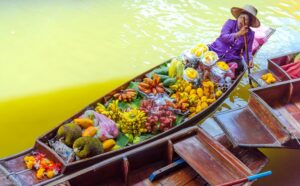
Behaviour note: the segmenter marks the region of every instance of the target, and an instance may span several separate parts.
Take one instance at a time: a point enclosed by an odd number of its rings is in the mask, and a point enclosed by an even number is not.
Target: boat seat
[[[183,159],[205,180],[211,185],[217,185],[223,183],[225,183],[245,177],[251,174],[251,171],[239,160],[224,147],[220,144],[215,141],[211,138],[204,132],[199,132],[195,134],[195,135],[179,141],[174,144],[174,151]]]

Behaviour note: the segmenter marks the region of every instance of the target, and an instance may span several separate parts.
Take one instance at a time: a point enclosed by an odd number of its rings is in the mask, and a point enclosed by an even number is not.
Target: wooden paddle
[[[250,77],[251,70],[249,66],[250,65],[249,63],[249,59],[248,46],[247,33],[245,34],[244,35],[245,50],[246,54],[246,60],[245,58],[247,65],[248,63],[247,69],[248,67],[248,77],[250,86],[253,87],[252,81]],[[244,27],[246,25],[245,21],[245,17],[243,17],[243,23]]]

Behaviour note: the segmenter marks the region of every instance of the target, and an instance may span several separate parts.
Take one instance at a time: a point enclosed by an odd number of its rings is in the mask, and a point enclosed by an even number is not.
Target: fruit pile
[[[271,84],[276,82],[276,79],[272,73],[268,73],[261,76],[262,81],[263,79],[267,84]]]
[[[59,163],[55,163],[47,158],[46,159],[46,155],[38,152],[34,152],[33,155],[27,156],[26,155],[23,159],[25,163],[27,169],[31,169],[29,170],[36,169],[36,171],[37,169],[36,176],[38,179],[42,179],[46,177],[48,178],[52,178],[60,173],[61,169],[61,164]]]
[[[148,132],[152,133],[156,133],[160,131],[163,132],[168,130],[173,127],[174,124],[176,120],[176,117],[174,113],[169,109],[168,105],[157,105],[153,99],[149,99],[147,100],[143,100],[141,104],[141,108],[146,114],[147,112],[147,121],[145,125]]]
[[[137,109],[136,109],[129,110],[131,111],[121,113],[121,120],[117,123],[119,123],[119,129],[125,134],[129,134],[135,136],[133,137],[140,136],[142,132],[143,133],[147,132],[145,125],[147,118],[147,117],[144,111]]]
[[[159,93],[164,93],[163,83],[161,83],[160,78],[157,74],[154,74],[153,77],[153,79],[148,78],[144,78],[143,82],[140,82],[138,86],[139,90],[146,94],[150,94],[151,93],[155,95]]]
[[[118,99],[120,101],[129,102],[133,101],[135,96],[136,96],[136,91],[133,89],[125,89],[127,90],[122,90],[119,92],[115,94],[114,93],[114,98]]]
[[[193,65],[187,63],[183,56],[175,58],[168,62],[153,70],[144,76],[140,77],[129,83],[127,88],[119,89],[114,95],[105,97],[105,101],[98,103],[91,110],[87,110],[84,114],[70,122],[63,125],[58,129],[55,137],[49,145],[62,157],[65,161],[88,158],[113,150],[137,143],[159,133],[169,130],[173,127],[181,124],[180,122],[184,119],[190,118],[203,111],[218,99],[223,93],[220,89],[206,74],[208,70],[207,66],[213,65],[217,60],[217,55],[213,52],[208,50],[206,45],[200,44],[195,47],[186,51],[195,58]],[[230,67],[224,62],[220,61],[215,65],[225,71]],[[75,155],[71,158],[65,154],[72,154]],[[65,149],[69,152],[61,152],[60,149]]]

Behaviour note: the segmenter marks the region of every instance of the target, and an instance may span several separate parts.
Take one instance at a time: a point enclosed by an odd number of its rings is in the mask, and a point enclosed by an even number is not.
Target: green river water
[[[268,43],[263,46],[254,59],[255,65],[254,71],[266,67],[266,59],[288,52],[300,51],[300,0],[228,1],[208,0],[167,0],[145,1],[139,0],[117,1],[108,0],[104,1],[73,1],[69,0],[57,1],[22,1],[13,0],[0,2],[0,49],[1,53],[0,58],[0,158],[21,151],[33,145],[35,139],[97,98],[126,81],[148,69],[178,54],[197,43],[210,43],[218,36],[222,25],[228,18],[232,18],[230,11],[231,6],[242,6],[250,3],[258,8],[261,23],[277,30]],[[273,176],[258,181],[255,185],[299,185],[300,163],[300,151],[275,149],[269,150],[261,149],[271,159],[265,170],[273,170]],[[220,110],[232,109],[246,104],[248,96],[248,81],[245,77],[238,87],[225,102]]]

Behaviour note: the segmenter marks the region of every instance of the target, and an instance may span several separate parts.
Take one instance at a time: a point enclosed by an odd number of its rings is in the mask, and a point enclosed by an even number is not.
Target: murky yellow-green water
[[[89,103],[123,82],[173,56],[177,55],[185,49],[199,42],[210,43],[218,36],[222,24],[231,17],[229,9],[233,6],[241,6],[247,3],[255,5],[259,11],[259,18],[263,24],[278,29],[267,44],[261,48],[255,59],[256,66],[254,70],[266,67],[266,59],[286,52],[300,51],[300,0],[228,1],[211,0],[207,1],[193,0],[145,1],[139,0],[117,1],[110,0],[102,1],[20,1],[0,1],[0,118],[0,157],[16,153],[33,145],[35,138],[44,133]],[[292,150],[263,150],[270,158],[271,162],[267,168],[274,170],[274,175],[257,183],[257,185],[296,185],[300,170],[295,169],[300,166],[300,151]],[[248,91],[247,78],[244,78],[240,85],[232,95],[226,101],[222,108],[223,110],[245,105],[248,97]]]

